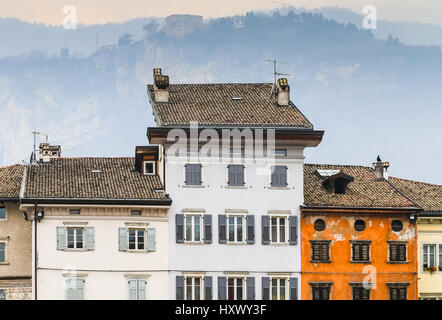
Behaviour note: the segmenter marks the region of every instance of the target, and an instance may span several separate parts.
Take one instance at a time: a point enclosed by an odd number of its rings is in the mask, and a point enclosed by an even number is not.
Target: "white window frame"
[[[156,175],[156,161],[143,161],[143,174],[146,175]],[[147,173],[146,170],[146,165],[148,164],[152,164],[153,170],[153,172],[151,173]]]
[[[7,221],[7,217],[8,217],[7,211],[8,211],[6,206],[7,205],[4,204],[0,205],[0,208],[4,208],[5,210],[5,216],[4,218],[0,218],[0,221]]]
[[[66,228],[66,247],[65,245],[66,250],[73,250],[71,251],[80,250],[86,250],[85,245],[86,245],[85,236],[86,236],[85,227],[81,226],[69,226],[67,227]],[[69,229],[74,229],[74,230],[78,229],[82,229],[82,248],[77,248],[77,232],[74,232],[74,248],[69,248],[69,240],[68,242],[69,236]]]
[[[280,286],[280,280],[284,280],[285,284],[285,299],[283,300],[289,300],[289,278],[287,277],[270,277],[270,299],[273,300],[273,280],[277,280],[277,299],[275,300],[281,300],[280,293],[281,284]]]
[[[289,242],[289,218],[288,216],[274,215],[270,215],[270,226],[269,224],[270,230],[270,244],[288,244]],[[285,221],[285,241],[283,242],[280,241],[280,219],[284,219]],[[273,217],[277,219],[277,240],[276,242],[272,241],[273,237],[272,238],[273,232],[273,226],[272,221]]]
[[[183,186],[188,187],[195,188],[199,188],[204,187],[204,170],[202,162],[186,162],[183,167]],[[201,167],[201,184],[199,185],[194,185],[186,184],[186,165],[189,164],[200,165]]]
[[[185,243],[203,243],[204,239],[204,229],[203,214],[197,213],[187,213],[185,214],[184,215],[184,239]],[[194,217],[199,217],[200,223],[199,222],[200,230],[200,240],[194,240],[195,238],[195,221]],[[190,218],[188,217],[192,218],[191,229],[191,238],[193,239],[189,240],[187,238],[187,220]]]
[[[247,242],[247,237],[246,233],[247,229],[246,215],[240,214],[229,214],[231,215],[227,215],[226,230],[226,235],[227,243],[232,243],[243,244]],[[242,218],[242,240],[238,242],[237,218]],[[230,218],[234,218],[234,239],[232,242],[230,239]]]
[[[442,254],[442,250],[440,250],[440,246],[442,246],[442,243],[436,242],[424,242],[423,241],[421,250],[422,254],[422,262],[420,267],[421,267],[420,271],[427,273],[431,271],[424,271],[424,257],[426,253],[425,250],[425,246],[434,246],[435,250],[434,251],[434,267],[436,267],[437,268],[435,272],[440,273],[442,273],[442,270],[439,270],[439,266],[441,262],[440,255]],[[428,260],[429,258],[429,252],[428,254]]]
[[[8,241],[6,240],[0,240],[0,244],[4,244],[4,253],[5,259],[4,261],[0,261],[0,265],[4,264],[8,264],[8,249],[7,251],[8,245]]]
[[[200,275],[188,275],[184,277],[184,300],[190,300],[195,301],[195,287],[196,289],[195,283],[195,279],[200,279],[200,297],[199,301],[204,300],[205,300],[204,291],[204,277]],[[188,285],[186,280],[191,279],[191,297],[192,298],[188,299],[187,291]]]
[[[226,280],[226,289],[227,293],[226,297],[229,301],[229,280],[233,279],[234,281],[234,299],[231,301],[235,301],[239,300],[237,294],[238,283],[238,279],[241,279],[242,281],[242,295],[241,300],[246,300],[246,288],[247,290],[246,282],[246,278],[242,276],[228,276]]]
[[[269,167],[269,173],[270,171],[268,184],[270,189],[289,189],[290,187],[289,170],[290,172],[289,165],[286,163],[274,163],[276,164],[271,164]],[[286,179],[287,185],[285,186],[272,187],[272,172],[273,174],[272,167],[276,166],[284,166],[287,168],[286,175]]]
[[[140,228],[134,227],[130,227],[128,228],[127,229],[127,251],[132,252],[145,252],[147,249],[147,233],[146,228],[138,227]],[[138,231],[142,231],[144,232],[143,235],[144,245],[143,249],[138,249]],[[130,249],[129,243],[130,245],[130,237],[129,232],[134,230],[136,232],[135,235],[135,249]]]

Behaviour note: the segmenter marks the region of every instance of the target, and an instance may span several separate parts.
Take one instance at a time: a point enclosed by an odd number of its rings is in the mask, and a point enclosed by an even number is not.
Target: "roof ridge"
[[[428,185],[429,186],[442,187],[442,185],[435,184],[431,183],[425,182],[409,179],[402,178],[396,177],[391,176],[390,178],[396,179],[404,181],[416,183]]]
[[[54,160],[63,159],[67,159],[71,160],[76,159],[133,159],[136,157],[130,156],[123,156],[121,157],[64,157],[54,158]]]
[[[389,180],[391,177],[387,180],[388,179],[384,179],[394,190],[402,196],[409,200],[412,203],[417,207],[424,211],[423,207],[418,203],[403,192],[392,183]]]
[[[16,166],[24,166],[22,167],[26,166],[22,164],[10,164],[12,165],[0,166],[0,169],[4,169],[9,168]]]
[[[315,166],[334,166],[351,167],[355,167],[369,169],[373,170],[373,168],[369,166],[358,165],[340,164],[329,164],[325,163],[321,164],[308,163],[304,163],[304,165]]]
[[[213,83],[171,83],[170,86],[179,85],[208,85],[206,86],[215,85],[257,85],[255,84],[262,85],[273,85],[273,83],[269,82],[215,82]],[[153,84],[148,84],[149,86],[153,86]]]

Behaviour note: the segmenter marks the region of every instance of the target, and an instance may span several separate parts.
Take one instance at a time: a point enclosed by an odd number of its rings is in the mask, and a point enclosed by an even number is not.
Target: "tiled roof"
[[[139,172],[135,171],[135,158],[59,158],[52,160],[49,164],[41,163],[28,166],[25,193],[25,198],[36,199],[113,199],[136,200],[156,200],[167,199],[166,195],[162,192],[154,191],[163,188],[160,180],[158,176],[141,175]]]
[[[399,207],[403,208],[407,207],[417,207],[414,203],[397,190],[386,180],[376,180],[375,174],[373,169],[369,167],[357,166],[332,165],[304,164],[304,202],[305,206],[344,207],[384,208],[391,207]],[[328,170],[337,170],[354,178],[354,181],[348,184],[345,194],[335,194],[324,187],[322,183],[325,178],[322,177],[315,171],[319,169]]]
[[[442,212],[442,186],[420,182],[403,179],[400,178],[390,177],[389,180],[394,186],[407,196],[424,209],[425,212]]]
[[[291,101],[288,107],[277,106],[275,95],[270,99],[272,84],[266,83],[259,83],[247,84],[233,83],[231,84],[178,84],[169,86],[169,103],[154,103],[153,106],[158,126],[187,126],[191,121],[195,121],[202,126],[238,126],[297,127],[313,129],[312,125]],[[153,97],[153,85],[148,85],[148,93]]]
[[[14,200],[19,199],[22,180],[23,174],[24,166],[20,165],[13,165],[5,167],[0,167],[0,199],[5,200]]]

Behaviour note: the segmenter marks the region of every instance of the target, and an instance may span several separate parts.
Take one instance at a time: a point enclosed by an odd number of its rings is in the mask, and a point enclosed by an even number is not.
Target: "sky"
[[[260,10],[273,9],[283,6],[284,4],[311,9],[327,6],[332,7],[336,6],[350,9],[361,14],[365,5],[374,5],[377,11],[378,19],[382,20],[427,23],[442,25],[442,1],[438,0],[274,0],[161,0],[56,0],[0,0],[0,18],[13,17],[30,22],[39,22],[56,25],[61,25],[67,14],[62,12],[64,7],[71,5],[75,7],[79,23],[90,24],[125,21],[133,18],[151,16],[163,17],[172,14],[197,14],[206,17],[217,17],[229,15],[242,14],[251,10]]]

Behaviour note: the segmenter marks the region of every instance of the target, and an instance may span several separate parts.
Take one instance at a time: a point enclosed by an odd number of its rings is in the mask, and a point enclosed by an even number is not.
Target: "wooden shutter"
[[[244,175],[244,166],[242,165],[228,165],[228,185],[231,186],[244,186],[245,182]]]
[[[353,255],[352,260],[355,261],[360,261],[360,244],[358,243],[353,243],[352,246]]]
[[[88,250],[94,250],[95,244],[95,240],[94,227],[86,227],[85,230],[85,249]]]
[[[225,277],[218,277],[218,300],[227,300],[227,278]]]
[[[57,246],[57,250],[65,250],[66,248],[66,232],[67,228],[65,227],[57,227],[56,230]]]
[[[75,300],[84,300],[84,280],[82,279],[75,279],[75,284],[76,282],[74,293],[75,291]]]
[[[212,216],[210,215],[205,215],[203,216],[204,230],[204,243],[209,244],[213,243],[212,242]]]
[[[398,249],[396,244],[390,244],[390,261],[397,261],[398,253]]]
[[[244,186],[245,184],[244,169],[245,169],[243,165],[238,165],[236,171],[236,175],[237,175],[236,179],[237,179],[236,181],[239,186]]]
[[[399,261],[406,261],[406,248],[407,248],[405,244],[398,245],[399,248],[398,249],[398,255]]]
[[[358,287],[354,287],[352,288],[353,294],[353,300],[361,300],[360,293],[360,288]]]
[[[147,242],[147,251],[150,252],[155,252],[156,250],[156,232],[155,228],[147,228],[146,232]]]
[[[369,300],[369,297],[370,289],[361,288],[362,294],[362,300]]]
[[[67,286],[66,293],[66,299],[69,300],[74,300],[75,298],[74,286],[73,281],[75,281],[75,279],[68,278],[67,280],[66,278],[66,288]]]
[[[279,186],[284,187],[285,187],[288,185],[287,180],[287,167],[285,166],[278,166],[278,178]]]
[[[313,287],[312,290],[312,299],[315,300],[321,300],[321,291],[320,293],[321,288],[317,287]]]
[[[219,238],[219,242],[220,244],[224,244],[227,243],[227,216],[225,215],[218,215],[218,220]]]
[[[137,300],[137,280],[130,280],[128,281],[129,289],[129,300]]]
[[[362,249],[362,250],[361,254],[362,252],[361,260],[363,261],[367,261],[371,260],[369,258],[369,248],[370,244],[366,243],[365,243],[361,245]]]
[[[271,169],[271,185],[272,187],[276,187],[280,184],[278,182],[278,178],[277,167],[276,166],[272,166]]]
[[[248,277],[246,278],[247,290],[247,300],[255,300],[255,278],[253,277]]]
[[[329,300],[329,292],[330,288],[328,287],[323,287],[325,288],[320,288],[321,294],[321,300]]]
[[[182,276],[176,276],[176,300],[184,300],[184,277]]]
[[[296,245],[297,243],[297,225],[298,217],[296,216],[290,216],[289,219],[289,244],[292,245]]]
[[[270,243],[270,217],[268,216],[262,216],[262,244],[267,245],[271,244]]]
[[[398,293],[399,299],[400,300],[407,300],[407,288],[405,287],[403,288],[398,288],[399,294]]]
[[[128,235],[127,228],[119,228],[119,251],[127,251],[128,249]]]
[[[138,283],[138,300],[146,300],[146,281],[144,280],[138,280],[137,285]]]
[[[397,288],[390,288],[390,300],[397,300],[398,295]]]
[[[247,234],[247,243],[250,244],[254,244],[255,242],[255,217],[252,215],[248,215],[246,216]]]
[[[290,296],[290,300],[298,300],[298,288],[297,290],[298,284],[298,279],[296,278],[290,278],[289,280],[290,292],[289,290]]]
[[[207,300],[212,300],[213,298],[212,290],[213,286],[213,281],[211,276],[204,276],[204,299]]]
[[[175,218],[176,222],[176,243],[184,243],[184,215],[182,214],[176,214]]]
[[[202,184],[201,177],[201,164],[186,164],[185,167],[185,184],[188,185],[200,185]]]
[[[270,300],[270,278],[268,277],[262,277],[262,300]]]
[[[320,250],[320,244],[315,242],[311,242],[311,257],[313,261],[319,261],[321,259]]]
[[[321,246],[321,261],[328,261],[329,259],[329,244],[327,243],[322,243]]]

